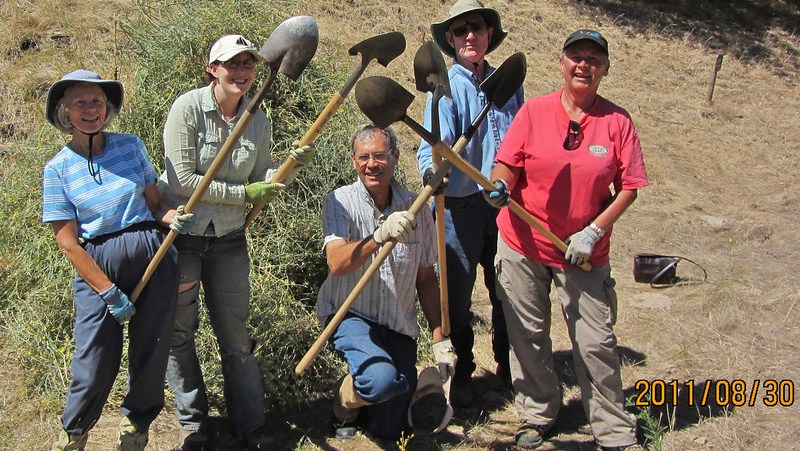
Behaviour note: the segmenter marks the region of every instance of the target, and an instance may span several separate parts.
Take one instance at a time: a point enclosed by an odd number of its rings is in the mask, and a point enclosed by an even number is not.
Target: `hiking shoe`
[[[453,379],[450,390],[450,402],[453,407],[463,409],[473,407],[474,403],[474,398],[473,385],[471,377],[470,375],[465,378],[461,377],[457,377]]]
[[[211,451],[212,449],[209,436],[202,430],[191,430],[181,429],[179,433],[178,446],[171,451]]]
[[[527,449],[534,449],[540,446],[544,440],[544,435],[549,427],[542,425],[537,425],[525,422],[517,430],[515,434],[515,442],[519,447]]]
[[[595,449],[597,451],[644,451],[645,449],[643,446],[637,443],[632,444],[623,446],[611,446],[613,447],[602,446],[598,444]]]
[[[246,448],[248,451],[252,451],[272,449],[275,444],[274,438],[267,433],[264,427],[257,429],[249,434],[246,439]]]
[[[62,429],[59,435],[59,438],[52,448],[52,451],[83,451],[88,441],[88,433],[80,435],[72,435]]]
[[[149,439],[148,429],[145,427],[135,425],[127,416],[123,416],[121,423],[120,422],[119,438],[115,449],[118,451],[144,451]]]

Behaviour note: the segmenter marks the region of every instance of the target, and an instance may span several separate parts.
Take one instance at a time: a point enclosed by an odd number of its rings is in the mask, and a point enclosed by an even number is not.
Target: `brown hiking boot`
[[[343,424],[352,423],[358,416],[360,408],[371,404],[360,397],[355,390],[353,377],[348,373],[343,379],[336,393],[333,405],[334,414],[337,420]]]

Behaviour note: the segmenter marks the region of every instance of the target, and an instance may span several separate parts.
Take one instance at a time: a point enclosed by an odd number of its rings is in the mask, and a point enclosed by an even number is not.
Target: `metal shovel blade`
[[[362,66],[365,67],[372,59],[376,59],[377,62],[385,67],[393,60],[404,52],[406,46],[406,42],[403,33],[395,31],[375,36],[362,41],[350,48],[347,52],[351,55],[361,54],[362,60]]]
[[[360,80],[355,87],[355,97],[357,104],[361,110],[377,127],[385,128],[397,121],[401,121],[406,115],[407,109],[414,100],[414,95],[393,80],[383,76],[372,76]]]
[[[297,79],[312,59],[317,49],[319,37],[318,28],[314,19],[309,16],[294,16],[279,24],[264,43],[260,50],[259,54],[275,73],[281,73],[293,80]]]
[[[428,41],[420,47],[415,55],[413,64],[415,77],[416,89],[421,92],[434,92],[438,86],[440,95],[452,98],[450,89],[449,76],[445,61],[439,49],[433,41]]]
[[[485,80],[480,85],[481,90],[486,94],[488,102],[493,104],[498,108],[502,108],[505,104],[515,93],[522,84],[526,75],[526,59],[522,51],[514,54],[507,59]]]

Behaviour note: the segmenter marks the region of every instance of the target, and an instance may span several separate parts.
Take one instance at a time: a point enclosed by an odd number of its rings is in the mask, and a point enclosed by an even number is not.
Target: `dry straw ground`
[[[640,134],[651,184],[615,228],[612,262],[619,292],[619,320],[616,328],[624,360],[623,381],[628,393],[637,395],[636,381],[744,381],[749,396],[758,381],[762,384],[752,406],[729,405],[719,409],[696,409],[684,397],[677,405],[652,411],[668,420],[664,450],[706,450],[795,449],[800,441],[800,344],[800,282],[794,273],[794,259],[800,252],[797,229],[800,218],[797,146],[800,140],[800,87],[798,83],[800,6],[790,1],[675,2],[591,0],[495,0],[486,2],[499,10],[510,36],[490,59],[495,65],[517,50],[527,54],[526,96],[548,93],[561,85],[555,56],[568,31],[584,26],[600,29],[611,42],[612,71],[601,87],[601,94],[630,110]],[[0,37],[0,46],[9,58],[0,62],[3,101],[0,107],[0,139],[12,140],[30,131],[29,124],[42,122],[42,97],[48,82],[78,66],[96,67],[113,61],[114,14],[125,14],[126,2],[36,0],[32,2],[0,2],[4,32]],[[340,50],[342,66],[355,64],[344,52],[350,45],[378,33],[397,29],[406,35],[409,50],[387,69],[371,68],[367,73],[389,75],[413,90],[412,52],[427,38],[430,21],[446,16],[449,5],[436,0],[337,0],[321,2],[302,0],[288,14],[310,14],[319,22],[322,47]],[[492,389],[491,374],[481,378],[481,412],[467,412],[439,438],[412,441],[407,449],[507,449],[516,418],[507,397]],[[18,371],[6,348],[0,384],[2,449],[46,449],[56,435],[58,408],[24,396],[18,390]],[[281,449],[392,449],[397,446],[363,437],[347,444],[325,438],[328,399],[273,418]],[[688,256],[708,269],[708,282],[656,290],[632,281],[632,256],[640,251]],[[591,449],[591,438],[575,431],[584,421],[569,367],[569,344],[558,307],[554,307],[554,344],[565,384],[565,404],[557,432],[546,445],[552,449]],[[91,441],[91,449],[110,449],[119,413],[110,404]],[[152,449],[169,449],[177,429],[170,410],[163,412],[153,429]],[[769,380],[793,382],[781,397],[794,399],[792,406],[767,406],[764,383]],[[711,106],[705,103],[711,69],[717,53],[725,55]],[[412,153],[418,140],[402,126],[398,126],[406,156],[405,170],[414,171]],[[491,369],[486,325],[480,322],[479,360],[483,371]],[[77,47],[83,56],[79,61],[59,58],[59,45]],[[488,318],[483,291],[476,296],[480,318]],[[684,262],[677,271],[682,278],[700,275]],[[421,95],[409,114],[421,118]],[[33,47],[28,38],[40,38]]]

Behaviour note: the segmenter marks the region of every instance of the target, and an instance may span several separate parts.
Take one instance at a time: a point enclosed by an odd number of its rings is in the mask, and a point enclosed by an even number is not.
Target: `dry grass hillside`
[[[624,361],[623,380],[628,395],[639,395],[642,381],[677,381],[678,401],[651,411],[668,428],[662,442],[665,450],[795,450],[800,439],[800,284],[790,260],[800,254],[800,153],[796,147],[800,141],[800,36],[800,4],[791,0],[735,0],[728,2],[585,0],[487,0],[500,13],[509,37],[489,59],[495,65],[514,52],[525,52],[528,66],[524,87],[527,97],[548,93],[561,86],[556,57],[564,38],[572,30],[585,27],[600,29],[610,42],[611,70],[599,93],[630,111],[641,137],[650,183],[615,228],[611,257],[619,293],[619,317],[616,329]],[[115,42],[114,16],[132,10],[126,1],[0,1],[0,14],[6,32],[0,35],[0,49],[7,57],[0,61],[0,139],[4,143],[31,136],[34,124],[43,123],[43,96],[50,81],[79,66],[113,67]],[[366,74],[388,75],[414,91],[412,59],[417,47],[429,38],[429,24],[446,16],[451,3],[438,0],[299,0],[286,15],[308,14],[319,22],[321,48],[341,54],[340,64],[348,70],[357,63],[345,50],[366,37],[397,29],[405,34],[407,51],[385,69],[372,64]],[[479,371],[482,394],[479,412],[468,412],[436,438],[412,439],[407,449],[510,449],[516,418],[507,394],[492,390],[492,379]],[[11,353],[0,345],[4,360],[0,374],[0,449],[47,449],[57,432],[59,407],[27,397],[18,390],[19,380]],[[326,438],[329,399],[272,416],[281,449],[394,449],[398,446],[361,437],[346,443]],[[576,432],[585,421],[570,368],[569,342],[557,303],[553,307],[554,344],[565,391],[565,404],[558,427],[545,449],[591,450],[591,437]],[[691,282],[661,290],[633,282],[633,255],[642,252],[682,255],[708,270],[708,283],[691,283],[703,275],[687,262],[680,263],[677,274]],[[153,428],[152,449],[167,450],[173,443],[177,428],[171,411],[164,411]],[[119,414],[110,404],[90,443],[93,450],[110,449]],[[399,123],[406,172],[416,171],[413,154],[419,139]],[[687,398],[687,384],[714,380],[706,408]],[[486,323],[478,324],[481,369],[492,370]],[[705,102],[716,54],[724,55],[711,105]],[[774,405],[769,405],[768,381],[785,381]],[[485,294],[477,290],[478,316],[488,321]],[[408,114],[420,120],[424,97],[420,94]]]

